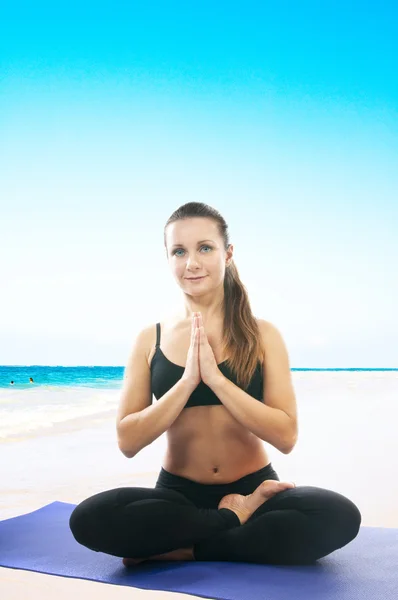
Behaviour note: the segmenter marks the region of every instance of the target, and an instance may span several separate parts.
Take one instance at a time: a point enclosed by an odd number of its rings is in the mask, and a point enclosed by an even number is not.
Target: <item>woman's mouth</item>
[[[202,276],[204,277],[194,278],[187,278],[188,281],[192,281],[194,282],[203,280],[206,276]]]

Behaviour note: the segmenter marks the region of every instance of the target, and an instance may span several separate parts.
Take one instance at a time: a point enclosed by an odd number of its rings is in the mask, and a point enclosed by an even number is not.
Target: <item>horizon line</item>
[[[368,371],[398,371],[398,368],[388,367],[291,367],[290,370],[295,371],[303,371],[307,370],[316,371],[325,371],[329,370],[350,371],[350,370],[359,371],[363,370]],[[31,368],[102,368],[126,368],[125,365],[0,365],[0,368],[4,367]]]

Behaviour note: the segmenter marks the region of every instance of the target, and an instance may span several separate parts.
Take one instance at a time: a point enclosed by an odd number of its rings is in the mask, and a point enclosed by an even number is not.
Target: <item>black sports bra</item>
[[[157,400],[163,396],[168,390],[172,388],[183,375],[185,368],[172,362],[165,356],[160,348],[160,323],[157,324],[156,350],[151,361],[150,367],[151,375],[151,389]],[[200,383],[190,396],[184,408],[208,405],[218,405],[222,404],[221,402],[211,389],[201,380]],[[245,390],[248,394],[260,401],[263,401],[263,377],[262,364],[258,362],[255,372],[248,386]],[[238,385],[235,377],[225,363],[227,362],[223,361],[218,366],[223,375]]]

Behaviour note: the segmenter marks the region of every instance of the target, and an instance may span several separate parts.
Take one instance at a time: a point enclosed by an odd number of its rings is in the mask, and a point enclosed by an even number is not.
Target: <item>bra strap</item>
[[[157,332],[156,339],[156,347],[159,347],[160,343],[160,332],[161,334],[160,327],[160,323],[156,323],[156,334]]]

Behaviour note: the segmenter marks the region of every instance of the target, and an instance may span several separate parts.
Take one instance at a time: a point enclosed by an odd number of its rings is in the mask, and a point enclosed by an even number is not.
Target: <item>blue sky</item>
[[[0,299],[0,364],[124,364],[134,334],[142,326],[159,320],[180,302],[180,292],[169,273],[162,246],[163,223],[178,206],[193,199],[217,207],[229,224],[236,262],[256,315],[273,322],[285,336],[293,367],[397,367],[398,235],[398,81],[396,74],[398,11],[394,2],[304,2],[188,3],[144,3],[27,3],[3,3],[0,21],[0,159],[3,173],[0,183],[0,264],[4,285]]]

